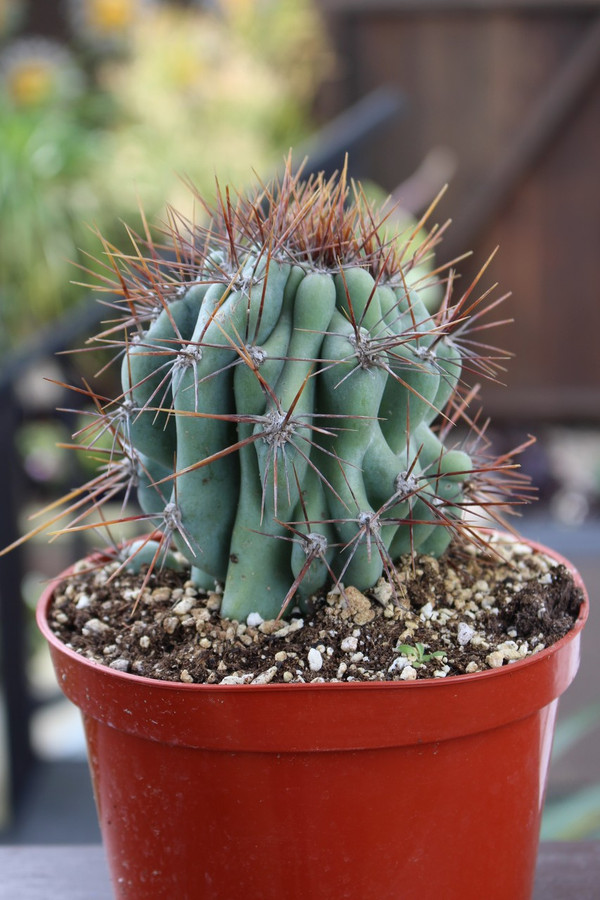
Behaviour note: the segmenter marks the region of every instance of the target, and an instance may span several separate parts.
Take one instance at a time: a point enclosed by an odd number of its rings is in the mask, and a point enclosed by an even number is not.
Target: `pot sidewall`
[[[500,669],[463,676],[413,682],[216,686],[158,682],[119,672],[86,660],[60,642],[49,629],[47,615],[53,592],[63,575],[46,588],[38,606],[38,623],[48,642],[59,682],[66,695],[82,709],[98,812],[117,897],[129,900],[178,896],[231,900],[235,897],[304,900],[307,896],[395,900],[401,883],[403,897],[530,897],[558,697],[572,681],[578,668],[580,637],[590,606],[580,577],[572,565],[551,550],[532,545],[568,567],[585,596],[576,625],[560,642],[525,660]]]

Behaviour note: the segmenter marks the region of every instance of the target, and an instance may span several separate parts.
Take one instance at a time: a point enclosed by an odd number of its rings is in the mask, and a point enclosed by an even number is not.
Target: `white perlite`
[[[304,619],[293,619],[291,622],[282,624],[280,621],[278,630],[274,632],[274,637],[279,638],[284,638],[296,631],[301,629],[304,625]]]
[[[373,590],[373,593],[376,599],[383,607],[394,599],[394,592],[392,586],[385,579],[381,578]]]
[[[258,612],[254,612],[249,614],[246,620],[246,624],[250,627],[258,627],[265,621]]]
[[[448,665],[444,665],[443,668],[434,671],[433,675],[437,678],[443,678],[447,676],[450,672],[450,668]]]
[[[118,658],[110,663],[109,666],[110,668],[118,671],[127,672],[130,664],[128,659],[123,658]]]
[[[348,636],[341,641],[340,647],[343,652],[350,652],[352,653],[356,651],[358,646],[358,641],[357,637],[353,636]]]
[[[409,661],[406,657],[400,656],[393,660],[393,661],[388,668],[388,672],[392,673],[397,671],[400,672],[409,665]]]
[[[104,633],[109,630],[109,626],[97,618],[91,618],[85,625],[82,629],[83,634],[100,634]]]
[[[417,680],[417,672],[415,668],[410,665],[406,665],[402,670],[399,677],[403,680]]]
[[[457,639],[460,646],[464,647],[470,642],[475,635],[475,629],[465,622],[460,622],[457,631]]]
[[[176,616],[168,616],[163,619],[162,626],[164,631],[168,634],[174,634],[180,624],[180,619]]]
[[[264,672],[254,677],[251,683],[255,685],[266,684],[270,683],[276,675],[278,670],[277,666],[272,666]]]
[[[227,676],[222,679],[219,683],[222,685],[235,685],[246,684],[253,680],[253,674],[249,673],[247,674],[236,674]]]
[[[504,660],[504,655],[502,651],[496,650],[491,653],[486,657],[486,661],[490,668],[499,668],[503,666]]]
[[[173,612],[178,616],[182,616],[186,614],[192,610],[196,604],[196,600],[195,597],[189,596],[185,596],[184,598],[177,602],[173,608]]]
[[[315,648],[311,648],[308,653],[308,661],[309,667],[311,671],[316,672],[320,671],[323,665],[323,658],[321,652]]]

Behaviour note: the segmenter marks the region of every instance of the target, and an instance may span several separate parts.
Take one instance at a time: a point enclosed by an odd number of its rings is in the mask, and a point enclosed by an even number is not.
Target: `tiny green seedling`
[[[414,646],[403,644],[396,646],[395,651],[406,657],[412,663],[416,663],[420,665],[428,662],[433,659],[438,659],[442,658],[446,655],[444,651],[434,651],[431,653],[425,653],[425,644],[417,642]]]

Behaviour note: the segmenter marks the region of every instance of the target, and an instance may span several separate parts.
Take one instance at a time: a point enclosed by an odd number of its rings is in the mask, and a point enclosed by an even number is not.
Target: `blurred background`
[[[84,464],[56,447],[82,425],[75,396],[60,384],[80,384],[105,364],[99,354],[55,355],[82,343],[106,314],[92,298],[85,269],[100,252],[98,230],[119,247],[128,245],[122,219],[138,229],[142,207],[151,222],[160,221],[169,203],[191,215],[192,202],[185,178],[210,198],[217,178],[240,187],[276,172],[289,148],[313,170],[334,171],[349,152],[349,171],[382,197],[392,193],[407,215],[418,218],[445,184],[449,185],[431,221],[453,220],[436,260],[443,264],[474,251],[456,265],[462,280],[472,278],[498,245],[484,282],[510,292],[502,317],[517,319],[492,340],[516,354],[507,362],[506,387],[483,384],[483,405],[493,420],[492,437],[498,451],[515,446],[531,432],[539,437],[522,462],[539,489],[539,500],[522,518],[521,531],[563,553],[580,568],[594,604],[600,585],[600,273],[600,0],[206,0],[0,0],[0,535],[0,547],[28,530],[27,515],[88,476]],[[42,584],[89,548],[80,541],[50,544],[43,537],[0,561],[0,841],[7,843],[99,841],[78,714],[58,694],[44,648],[33,626],[33,609]],[[568,839],[600,836],[600,708],[594,650],[600,639],[600,617],[593,611],[584,639],[581,675],[562,701],[543,837]]]

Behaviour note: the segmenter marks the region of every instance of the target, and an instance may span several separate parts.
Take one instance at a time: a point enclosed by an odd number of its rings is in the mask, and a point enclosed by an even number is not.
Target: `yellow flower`
[[[100,43],[118,41],[128,37],[132,29],[143,14],[154,5],[154,0],[70,0],[69,7],[73,26],[81,35],[91,41]]]
[[[251,12],[255,4],[254,0],[221,0],[221,5],[230,13],[243,13],[243,14]]]
[[[17,105],[24,106],[37,105],[47,100],[52,92],[54,80],[52,69],[42,61],[30,60],[14,68],[7,82],[9,93]]]
[[[101,32],[111,33],[121,31],[129,27],[134,20],[137,6],[136,0],[89,0],[88,4],[89,8],[88,19],[91,26]]]
[[[0,84],[13,104],[20,107],[31,107],[43,105],[51,101],[67,99],[79,92],[81,81],[79,70],[75,67],[67,50],[56,42],[42,38],[28,38],[13,42],[0,54]]]

